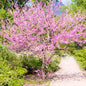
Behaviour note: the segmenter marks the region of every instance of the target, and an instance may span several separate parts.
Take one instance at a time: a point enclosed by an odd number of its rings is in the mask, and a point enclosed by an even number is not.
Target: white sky
[[[70,5],[72,1],[70,0],[60,0],[62,1],[64,5]]]

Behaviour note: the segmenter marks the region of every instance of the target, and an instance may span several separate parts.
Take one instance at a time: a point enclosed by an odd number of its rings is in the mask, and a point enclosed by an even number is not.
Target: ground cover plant
[[[16,53],[20,53],[22,51],[27,51],[31,54],[30,55],[36,56],[41,59],[42,63],[42,67],[41,71],[40,71],[43,79],[45,79],[46,75],[45,76],[46,67],[49,63],[51,59],[54,55],[55,49],[65,49],[67,44],[71,43],[76,42],[81,46],[84,43],[86,43],[86,26],[85,22],[86,16],[84,13],[77,13],[73,16],[72,14],[67,14],[67,13],[59,19],[57,14],[56,18],[54,14],[56,9],[53,11],[50,3],[48,3],[43,6],[42,5],[40,1],[36,6],[33,2],[33,4],[32,7],[29,9],[25,7],[21,10],[18,6],[19,5],[15,4],[15,9],[13,10],[9,10],[9,12],[12,16],[14,21],[13,24],[10,24],[8,20],[8,24],[7,29],[5,27],[4,29],[0,31],[0,35],[3,39],[3,41],[2,41],[4,45],[8,45],[8,46],[12,51],[16,51]],[[56,7],[57,9],[60,3],[60,1],[59,3]],[[48,54],[51,54],[48,58],[47,57]],[[39,74],[39,71],[38,72]]]

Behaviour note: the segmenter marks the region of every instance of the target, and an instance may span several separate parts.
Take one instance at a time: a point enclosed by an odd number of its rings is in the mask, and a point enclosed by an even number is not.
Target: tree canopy
[[[79,10],[85,11],[86,9],[86,0],[72,0],[73,3],[71,4],[72,10],[73,11],[77,12]]]
[[[24,4],[23,3],[26,1],[24,0],[0,0],[0,9],[3,8],[3,9],[7,9],[11,7],[13,3],[14,2],[18,2],[16,3],[20,6]]]

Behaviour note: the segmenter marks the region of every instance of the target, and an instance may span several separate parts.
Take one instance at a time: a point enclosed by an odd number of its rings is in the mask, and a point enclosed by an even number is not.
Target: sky
[[[61,0],[61,1],[65,6],[70,5],[72,1],[70,0]],[[62,10],[57,10],[55,13],[55,15],[60,15],[65,13],[65,11],[63,11],[64,9],[61,11]]]
[[[62,1],[65,6],[66,4],[66,6],[71,4],[72,1],[70,0],[60,0]]]

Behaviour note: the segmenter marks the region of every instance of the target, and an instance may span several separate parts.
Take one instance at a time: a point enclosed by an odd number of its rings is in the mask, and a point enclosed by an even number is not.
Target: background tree
[[[6,7],[7,9],[9,5],[8,0],[0,0],[0,8],[6,9]]]
[[[82,7],[80,8],[86,9],[86,0],[72,0],[77,6],[78,7]]]
[[[18,5],[21,6],[25,3],[25,0],[0,0],[0,10],[2,8],[6,10],[7,10],[7,9],[12,7],[13,3],[17,2]]]
[[[71,11],[78,12],[78,10],[80,10],[86,12],[86,0],[72,0],[71,9]]]

